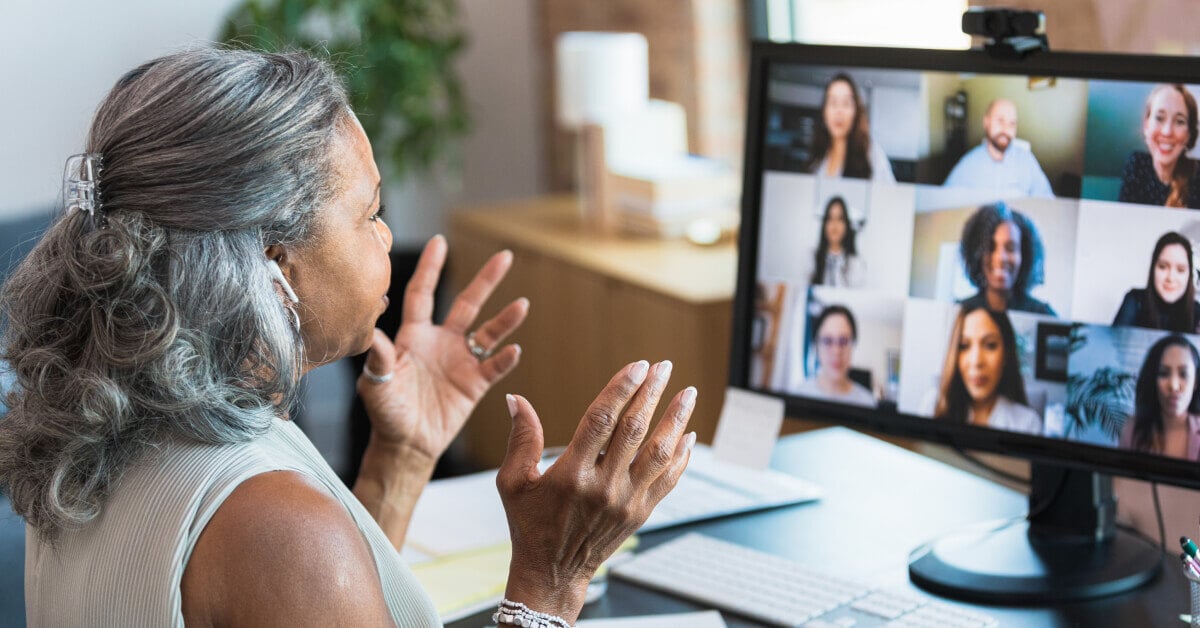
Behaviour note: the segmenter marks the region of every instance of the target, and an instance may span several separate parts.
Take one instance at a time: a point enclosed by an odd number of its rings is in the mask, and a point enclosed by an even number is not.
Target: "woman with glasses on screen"
[[[980,305],[963,305],[956,318],[942,373],[939,395],[933,413],[935,419],[1038,435],[1042,428],[1041,418],[1029,407],[1018,359],[1015,333],[1007,315]]]
[[[1042,241],[1034,224],[1028,217],[1010,208],[1003,202],[981,206],[964,224],[960,245],[960,251],[968,278],[978,290],[976,294],[962,301],[963,308],[983,306],[996,311],[1016,310],[1054,316],[1055,312],[1048,304],[1030,296],[1029,290],[1041,282],[1043,251]]]
[[[1200,208],[1200,176],[1195,161],[1185,154],[1195,146],[1198,134],[1197,105],[1194,96],[1182,84],[1161,84],[1154,87],[1148,96],[1144,107],[1142,133],[1147,152],[1137,151],[1130,155],[1124,167],[1118,199],[1123,202],[1174,207]]]
[[[1112,326],[1132,326],[1196,334],[1200,321],[1200,304],[1195,301],[1194,265],[1191,242],[1184,236],[1175,232],[1168,232],[1158,239],[1153,252],[1146,287],[1132,289],[1128,291],[1113,321]]]
[[[861,287],[864,277],[865,266],[856,249],[856,232],[849,218],[845,200],[840,196],[833,196],[827,203],[823,214],[821,234],[814,261],[814,270],[810,280],[810,284],[836,287]]]
[[[889,182],[896,182],[890,162],[882,149],[871,140],[867,113],[854,82],[848,74],[838,73],[826,84],[821,106],[822,116],[815,130],[811,156],[806,167],[807,172],[823,176],[860,178]]]
[[[1200,354],[1187,338],[1178,334],[1172,334],[1157,341],[1149,350],[1140,370],[1136,385],[1134,414],[1126,422],[1119,441],[1119,447],[1191,460],[1200,459],[1200,397],[1198,393],[1197,371],[1200,367]]]
[[[876,399],[868,388],[850,379],[849,375],[854,347],[857,337],[857,324],[851,311],[843,305],[831,305],[824,308],[814,321],[812,338],[817,354],[817,372],[815,377],[803,381],[795,392],[807,396],[861,406],[876,406]]]

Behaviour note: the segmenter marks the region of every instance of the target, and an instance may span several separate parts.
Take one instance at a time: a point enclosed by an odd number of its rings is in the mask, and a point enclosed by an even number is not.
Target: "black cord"
[[[1159,533],[1160,547],[1164,555],[1166,553],[1165,536],[1165,531],[1164,518],[1162,513],[1157,483],[1151,482],[1153,498]]]
[[[953,450],[967,461],[987,472],[1007,480],[1011,482],[1026,486],[1030,485],[1030,480],[995,467],[981,460],[975,456],[958,447],[953,447]]]

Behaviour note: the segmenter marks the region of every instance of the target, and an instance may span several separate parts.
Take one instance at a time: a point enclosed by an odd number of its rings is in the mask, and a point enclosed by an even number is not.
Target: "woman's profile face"
[[[836,80],[827,87],[826,94],[826,100],[823,112],[824,122],[832,138],[837,139],[844,139],[849,135],[857,110],[853,90],[850,84],[843,80]]]
[[[1148,113],[1144,121],[1143,130],[1145,143],[1154,163],[1159,167],[1172,168],[1185,149],[1189,136],[1188,126],[1189,118],[1183,96],[1174,88],[1163,88],[1156,91],[1148,103]]]
[[[1190,262],[1186,249],[1180,244],[1170,244],[1164,247],[1155,261],[1154,272],[1154,288],[1161,300],[1168,304],[1174,304],[1186,293],[1187,283],[1190,279]]]
[[[836,381],[843,381],[847,378],[851,363],[854,340],[853,330],[847,318],[841,314],[831,314],[824,319],[817,331],[816,339],[819,368],[825,376],[833,376]]]
[[[1164,350],[1157,373],[1157,384],[1160,406],[1164,417],[1177,417],[1185,415],[1191,402],[1195,384],[1196,370],[1190,350],[1186,347],[1178,345],[1171,345]]]
[[[824,234],[828,244],[840,246],[842,243],[847,231],[847,219],[844,206],[840,202],[835,202],[830,205],[825,217],[824,226]]]
[[[968,394],[973,402],[985,402],[994,400],[1002,374],[1005,358],[1003,338],[999,328],[985,310],[978,309],[966,315],[958,347],[958,369]]]
[[[376,321],[388,305],[387,293],[391,272],[389,253],[392,241],[391,231],[380,217],[380,176],[374,161],[369,141],[355,118],[340,124],[331,149],[331,161],[336,171],[337,193],[330,203],[317,211],[312,240],[287,252],[284,264],[300,302],[301,331],[305,344],[306,359],[313,365],[324,364],[346,356],[359,354],[369,349]]]
[[[987,287],[992,290],[1005,291],[1012,290],[1020,271],[1022,262],[1021,247],[1021,231],[1015,223],[1009,221],[999,224],[993,234],[986,266]]]

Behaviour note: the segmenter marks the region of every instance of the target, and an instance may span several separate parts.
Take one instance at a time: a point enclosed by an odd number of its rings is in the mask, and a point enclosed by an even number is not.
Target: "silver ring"
[[[491,354],[491,350],[486,349],[477,343],[475,339],[475,332],[471,332],[466,335],[465,339],[469,351],[477,360],[482,361],[488,358]]]
[[[377,384],[382,384],[391,380],[394,375],[394,371],[386,374],[380,375],[374,373],[364,364],[362,371],[362,375],[367,378],[371,382]]]

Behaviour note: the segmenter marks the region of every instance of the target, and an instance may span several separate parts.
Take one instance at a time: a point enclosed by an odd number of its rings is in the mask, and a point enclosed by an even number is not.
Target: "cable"
[[[1157,483],[1151,482],[1153,498],[1159,533],[1160,547],[1164,555],[1166,553],[1165,536],[1165,531],[1164,518],[1162,513]]]

